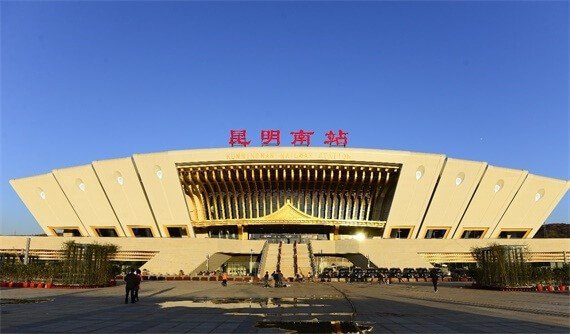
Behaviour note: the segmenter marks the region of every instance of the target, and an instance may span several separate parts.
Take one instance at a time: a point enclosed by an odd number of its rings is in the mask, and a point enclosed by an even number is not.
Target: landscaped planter
[[[479,286],[475,284],[470,285],[472,286],[465,286],[469,288],[480,289],[488,290],[503,291],[513,291],[532,292],[537,291],[537,288],[532,286],[514,287],[499,287],[483,286]]]

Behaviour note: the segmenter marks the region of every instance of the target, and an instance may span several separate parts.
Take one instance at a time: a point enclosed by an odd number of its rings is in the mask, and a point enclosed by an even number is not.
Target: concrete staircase
[[[294,248],[293,244],[282,244],[281,251],[281,261],[280,266],[282,274],[286,278],[295,278],[294,257]]]
[[[266,255],[262,257],[262,261],[259,268],[260,268],[258,272],[260,277],[264,276],[266,271],[268,271],[270,275],[276,270],[278,261],[279,244],[268,244],[265,250]]]
[[[288,244],[284,243],[278,244],[271,244],[267,243],[263,250],[262,259],[260,264],[259,277],[263,277],[267,270],[271,275],[279,267],[285,279],[291,278],[295,278],[296,273],[302,274],[306,279],[312,270],[310,255],[308,244]]]
[[[297,249],[297,267],[298,273],[306,278],[307,278],[309,273],[311,272],[312,274],[312,269],[308,246],[308,244],[298,244],[296,245]]]

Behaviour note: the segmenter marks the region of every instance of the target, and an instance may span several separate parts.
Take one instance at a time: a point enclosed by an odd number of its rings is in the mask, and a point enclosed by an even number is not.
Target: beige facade
[[[218,268],[228,257],[219,257],[221,262],[215,263],[217,255],[253,254],[257,257],[264,251],[264,240],[198,239],[190,240],[182,238],[108,238],[82,237],[31,237],[30,247],[32,256],[37,256],[41,259],[51,260],[60,258],[63,241],[73,240],[79,243],[109,243],[119,246],[119,252],[115,259],[123,261],[146,261],[142,268],[154,274],[175,275],[182,271],[187,274],[206,269],[207,258],[210,262],[209,268]],[[474,247],[485,247],[497,241],[486,239],[464,239],[460,240],[444,239],[440,240],[412,239],[401,240],[391,239],[368,239],[363,241],[349,240],[332,240],[312,241],[312,252],[317,256],[359,256],[364,259],[368,258],[372,264],[381,267],[429,267],[436,263],[462,263],[475,262],[469,251]],[[528,247],[530,262],[570,262],[570,239],[504,239],[499,242],[508,245],[522,245]],[[26,246],[26,237],[0,236],[0,252],[22,254]]]
[[[264,147],[254,148],[202,149],[139,154],[119,159],[96,161],[89,165],[60,169],[45,174],[9,181],[49,238],[37,241],[60,244],[64,236],[79,236],[84,240],[118,243],[122,247],[139,251],[158,249],[146,266],[162,271],[167,270],[154,262],[170,263],[169,256],[185,263],[184,270],[189,270],[205,256],[199,252],[196,260],[182,259],[182,250],[204,248],[206,252],[261,251],[263,241],[251,240],[252,236],[287,228],[286,232],[327,235],[331,242],[315,241],[314,247],[322,243],[324,249],[343,247],[342,241],[360,235],[367,239],[356,249],[376,259],[392,249],[419,261],[433,260],[432,245],[466,253],[471,242],[484,243],[511,238],[531,239],[568,190],[570,182],[531,174],[527,171],[491,166],[486,163],[448,158],[444,155],[387,150],[303,147]],[[541,241],[527,240],[538,250],[555,247],[565,252],[568,246],[558,242],[550,246]],[[239,242],[211,238],[216,235],[240,238]],[[432,257],[421,257],[422,249]],[[402,260],[399,254],[394,260]]]
[[[459,239],[466,236],[464,232],[474,230],[483,238],[499,238],[511,230],[511,237],[531,238],[568,190],[569,182],[530,174],[524,171],[489,166],[485,163],[447,158],[443,155],[387,150],[290,147],[286,148],[243,148],[172,151],[147,154],[136,154],[131,158],[96,161],[89,165],[55,170],[48,174],[11,181],[12,186],[47,234],[52,235],[65,230],[84,236],[116,235],[120,237],[134,237],[137,229],[156,237],[170,237],[173,230],[183,229],[183,237],[193,237],[215,226],[237,228],[244,239],[250,225],[263,225],[264,219],[287,204],[299,212],[299,220],[311,220],[311,224],[334,227],[329,231],[341,240],[343,234],[352,233],[360,226],[367,235],[388,238],[407,234],[406,238],[430,238]],[[294,217],[288,217],[289,221],[282,224],[295,225]]]

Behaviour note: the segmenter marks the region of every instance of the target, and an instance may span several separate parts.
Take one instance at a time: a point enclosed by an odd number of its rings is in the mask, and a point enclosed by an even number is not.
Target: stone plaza
[[[261,283],[231,282],[225,289],[217,282],[171,281],[144,281],[141,286],[140,301],[134,304],[124,304],[124,285],[95,289],[1,289],[2,312],[0,332],[5,333],[95,332],[106,333],[162,332],[219,333],[274,333],[291,331],[266,326],[271,322],[307,322],[306,329],[312,323],[349,322],[371,328],[373,333],[569,333],[570,329],[570,299],[566,293],[507,292],[471,289],[467,283],[441,283],[439,291],[435,294],[430,283],[407,283],[384,285],[365,283],[294,283],[284,288],[264,288]]]

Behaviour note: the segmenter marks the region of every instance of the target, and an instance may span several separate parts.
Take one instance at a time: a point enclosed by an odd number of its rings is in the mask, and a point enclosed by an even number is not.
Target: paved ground
[[[196,333],[267,332],[284,332],[278,329],[255,327],[259,321],[328,320],[355,321],[359,324],[372,325],[374,333],[407,333],[411,332],[436,333],[570,333],[570,295],[486,291],[463,288],[463,284],[444,283],[436,294],[429,283],[413,283],[385,285],[334,283],[313,283],[295,284],[287,288],[265,288],[247,283],[232,283],[223,289],[218,282],[160,281],[143,282],[140,303],[124,305],[123,286],[109,288],[73,290],[63,289],[1,289],[2,311],[0,333],[91,332],[192,332]],[[36,303],[20,303],[35,299],[48,300]]]

